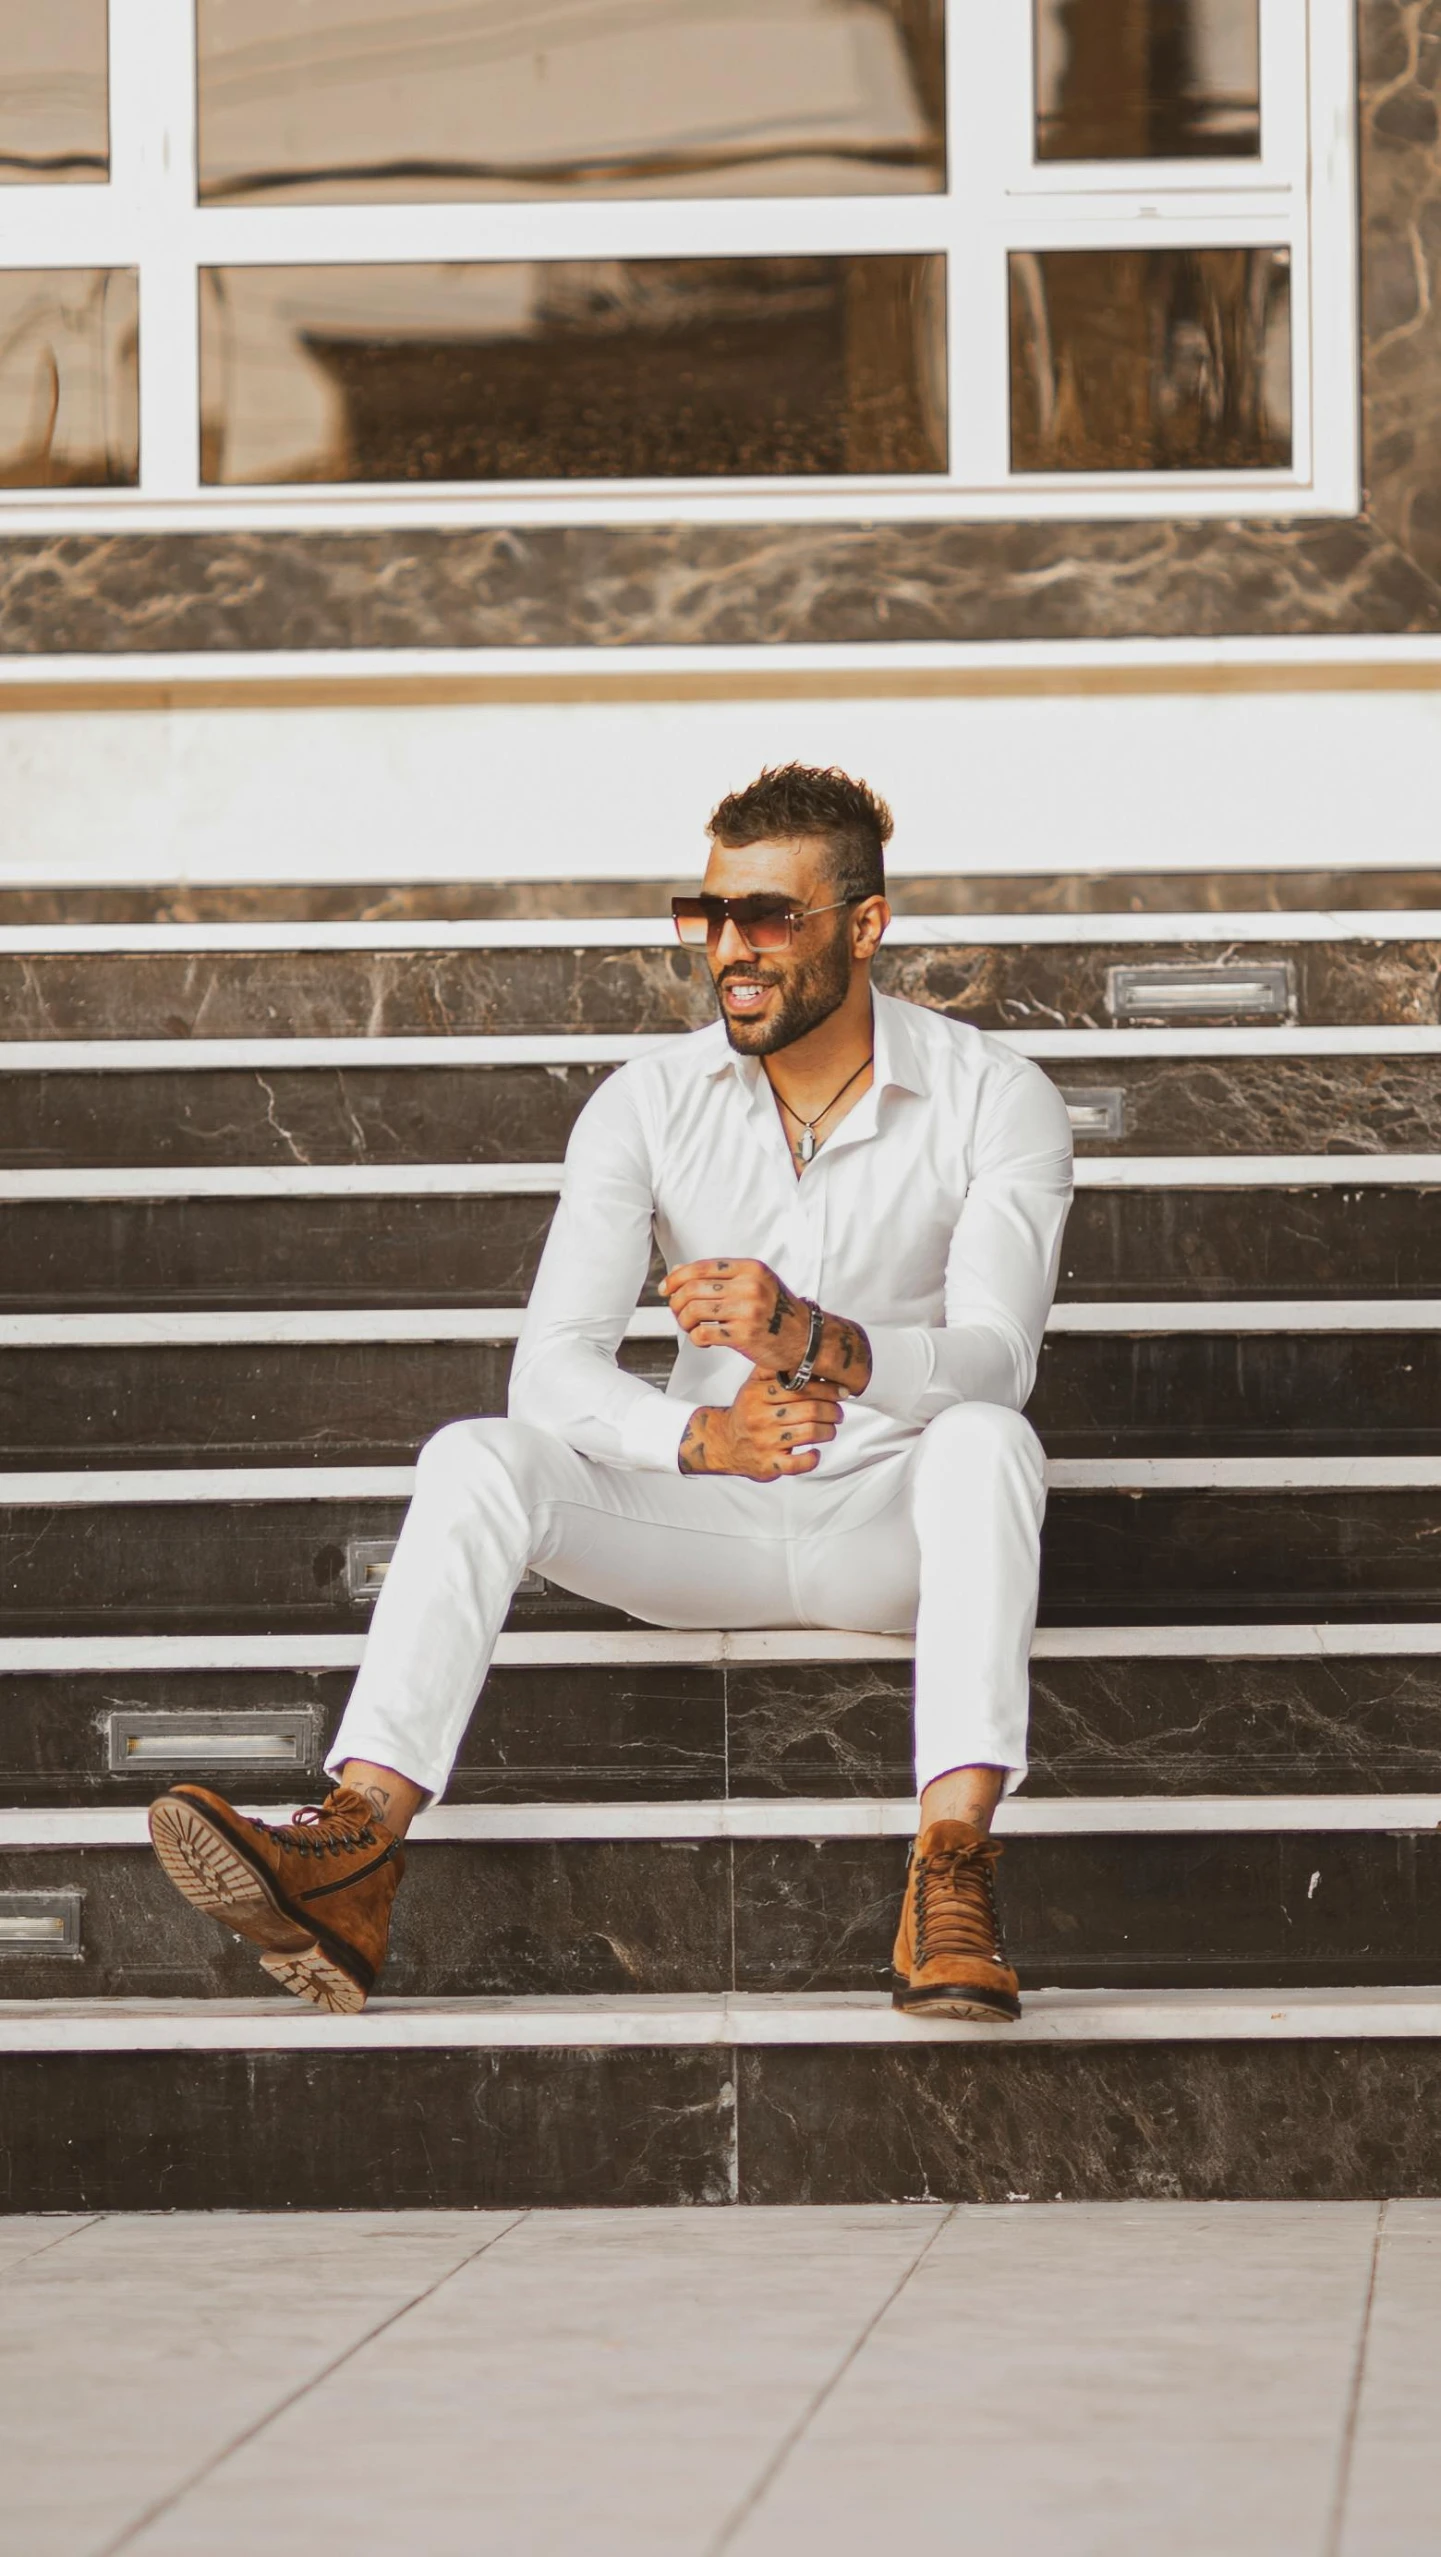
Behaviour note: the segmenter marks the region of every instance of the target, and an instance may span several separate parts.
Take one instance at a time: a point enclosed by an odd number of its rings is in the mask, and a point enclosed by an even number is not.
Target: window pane
[[[1291,461],[1289,254],[1282,248],[1017,252],[1010,258],[1012,467],[1016,471],[1282,469]]]
[[[627,195],[720,196],[936,192],[944,189],[944,0],[435,0],[421,9],[402,0],[198,0],[201,195],[206,199],[365,201]]]
[[[944,259],[922,255],[219,269],[206,271],[202,301],[203,477],[217,483],[469,481],[932,473],[946,469]]]
[[[1260,149],[1259,0],[1035,0],[1038,159],[1045,160],[1105,160],[1257,155]]]
[[[138,288],[134,270],[0,271],[0,487],[134,485],[138,475]]]
[[[108,69],[106,0],[0,0],[0,183],[96,183],[108,178]]]

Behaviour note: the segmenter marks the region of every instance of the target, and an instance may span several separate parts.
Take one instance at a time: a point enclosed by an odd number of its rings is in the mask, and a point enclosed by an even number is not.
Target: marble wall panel
[[[721,1842],[652,1842],[632,1839],[524,1846],[412,1843],[403,1891],[397,1896],[383,1986],[390,1996],[652,1995],[719,1992],[730,1984],[731,1945],[729,1849]],[[187,1905],[146,1849],[74,1849],[0,1854],[0,1889],[81,1890],[84,1898],[80,1959],[0,1954],[0,1997],[257,1997],[269,1992],[252,1948]]]
[[[123,1465],[408,1465],[431,1434],[457,1419],[505,1413],[511,1358],[509,1345],[438,1342],[0,1349],[0,1466],[22,1471],[96,1463]],[[1304,1454],[1434,1454],[1441,1450],[1441,1338],[1433,1331],[1289,1333],[1052,1335],[1043,1347],[1028,1415],[1051,1457]],[[668,1343],[633,1342],[622,1345],[621,1365],[663,1384],[673,1364]]]
[[[415,1195],[48,1201],[8,1201],[0,1227],[0,1306],[8,1312],[315,1307],[524,1306],[554,1208],[554,1196],[434,1194]]]
[[[1059,1294],[1061,1301],[1144,1301],[1169,1298],[1373,1298],[1441,1293],[1441,1198],[1434,1189],[1375,1187],[1276,1188],[1263,1192],[1264,1214],[1255,1189],[1077,1189],[1066,1226]]]
[[[311,1673],[279,1668],[213,1672],[113,1672],[7,1675],[0,1685],[0,1799],[31,1806],[143,1804],[181,1773],[244,1792],[246,1801],[294,1803],[298,1794],[318,1798],[327,1782],[318,1772],[333,1740],[352,1681],[350,1672]],[[448,1789],[450,1802],[688,1800],[722,1796],[726,1778],[725,1673],[718,1667],[567,1664],[493,1668],[464,1740]],[[185,1730],[198,1714],[240,1714],[259,1730],[278,1708],[310,1715],[315,1736],[307,1774],[247,1766],[241,1778],[218,1762],[189,1761],[186,1769],[146,1762],[110,1772],[107,1725],[115,1709],[161,1717],[172,1730]]]
[[[1309,1793],[1441,1789],[1441,1660],[1418,1657],[1303,1659],[1036,1660],[1031,1673],[1031,1773],[1027,1790],[1034,1795]]]
[[[1302,1622],[1431,1619],[1441,1613],[1435,1574],[1435,1500],[1424,1488],[1297,1492],[1052,1492],[1043,1544],[1041,1606],[1045,1623],[1228,1623],[1255,1616]],[[345,1593],[346,1540],[395,1537],[404,1509],[399,1502],[320,1500],[0,1508],[0,1628],[6,1635],[229,1631],[357,1632],[367,1616]],[[548,1588],[543,1598],[517,1597],[511,1619],[516,1628],[623,1624],[618,1613]]]
[[[451,952],[65,953],[0,958],[0,1010],[13,1039],[347,1037],[666,1032],[700,1027],[716,1017],[705,957],[676,948],[532,949]],[[1106,1025],[1112,1020],[1108,975],[1116,966],[1285,966],[1294,992],[1290,1017],[1303,1024],[1434,1024],[1441,1012],[1441,945],[1421,940],[1287,944],[1281,937],[1237,952],[1198,942],[966,945],[883,948],[875,977],[885,990],[985,1030]],[[1232,1013],[1182,1012],[1167,1018],[1247,1021],[1253,1015],[1240,1003]]]
[[[1024,1989],[1058,1986],[1129,1988],[1430,1982],[1441,1963],[1441,1843],[1434,1833],[1199,1833],[1023,1837],[1006,1842],[996,1892],[1006,1941]],[[886,1979],[906,1864],[903,1839],[741,1840],[734,1844],[735,1984],[744,1990],[819,1993],[872,1988]]]
[[[457,1067],[439,1062],[430,1067],[171,1069],[161,1072],[8,1072],[0,1080],[0,1168],[364,1163],[557,1161],[581,1107],[609,1069],[566,1066]],[[1094,1064],[1060,1061],[1045,1069],[1067,1090],[1119,1089],[1124,1097],[1124,1135],[1088,1150],[1148,1154],[1441,1152],[1441,1076],[1432,1057],[1346,1055],[1273,1058],[1108,1057]]]
[[[911,1670],[907,1661],[693,1667],[591,1663],[496,1667],[475,1710],[447,1793],[451,1802],[537,1802],[906,1796],[911,1790]],[[1441,1791],[1441,1662],[1420,1654],[1381,1658],[1036,1660],[1032,1665],[1031,1796]],[[28,1805],[143,1804],[175,1771],[146,1765],[109,1773],[106,1723],[113,1708],[162,1715],[181,1728],[198,1713],[241,1713],[259,1728],[275,1709],[302,1710],[314,1718],[316,1767],[332,1743],[351,1675],[278,1669],[193,1673],[119,1671],[7,1676],[0,1691],[0,1793]],[[247,1768],[246,1799],[287,1802],[322,1782]],[[196,1781],[232,1782],[220,1766],[195,1765]]]
[[[740,1991],[816,1994],[886,1988],[907,1857],[904,1839],[795,1837],[767,1840],[584,1840],[479,1846],[412,1840],[382,1983],[392,1997],[672,1995]],[[1434,1834],[1316,1832],[1025,1837],[1007,1843],[997,1890],[1006,1940],[1024,1988],[1339,1985],[1434,1981],[1441,1958],[1441,1843]],[[0,1996],[260,1996],[253,1949],[187,1906],[143,1848],[55,1849],[0,1854],[0,1889],[80,1890],[84,1911],[79,1959],[0,1952]]]
[[[67,2054],[0,2058],[0,2090],[8,2132],[0,2164],[2,2210],[453,2208],[718,2204],[735,2198],[734,2055],[725,2050],[397,2051],[333,2053]]]
[[[434,1196],[9,1202],[0,1225],[0,1307],[11,1311],[519,1306],[525,1304],[554,1205],[552,1196]],[[1267,1190],[1262,1216],[1254,1188],[1078,1189],[1066,1224],[1060,1301],[1147,1301],[1170,1298],[1356,1298],[1441,1294],[1441,1198],[1424,1187],[1330,1186]]]
[[[1441,2146],[1434,2129],[1441,2098],[1441,2046],[1419,2042],[1323,2041],[1007,2048],[999,2034],[995,2042],[838,2051],[799,2047],[739,2053],[740,2198],[753,2203],[862,2203],[905,2199],[989,2202],[1195,2198],[1340,2200],[1441,2192]]]
[[[576,1116],[609,1069],[567,1066],[462,1068],[439,1064],[421,1068],[229,1070],[5,1075],[0,1081],[0,1164],[5,1167],[118,1166],[558,1161]]]
[[[1354,521],[517,527],[453,530],[30,536],[0,545],[0,633],[12,654],[437,647],[590,647],[1307,634],[1336,636],[1441,630],[1441,503],[1432,430],[1441,388],[1441,159],[1437,123],[1439,0],[1360,0],[1362,299],[1366,511]]]

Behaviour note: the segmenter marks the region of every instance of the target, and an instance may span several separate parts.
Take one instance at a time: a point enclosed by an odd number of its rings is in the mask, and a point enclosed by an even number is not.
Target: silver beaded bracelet
[[[798,1391],[810,1382],[820,1352],[824,1322],[824,1315],[819,1305],[811,1300],[801,1300],[808,1308],[810,1319],[808,1340],[802,1359],[791,1374],[780,1373],[779,1381],[786,1391]]]

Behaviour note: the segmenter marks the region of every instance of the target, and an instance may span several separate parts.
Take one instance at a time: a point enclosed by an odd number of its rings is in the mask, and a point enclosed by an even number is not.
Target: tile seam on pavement
[[[1343,2557],[1348,2504],[1365,2382],[1370,2338],[1389,2203],[1384,2197],[1377,2205],[1367,2284],[1360,2318],[1337,2457],[1336,2471],[1322,2557]]]
[[[739,2534],[764,2499],[823,2408],[906,2289],[956,2215],[959,2204],[947,2207],[877,2308],[839,2358],[832,2372],[821,2382],[748,2491],[708,2545],[704,2557],[721,2557],[736,2545]]]
[[[130,2523],[95,2552],[95,2557],[118,2557],[121,2551],[135,2546],[152,2525],[174,2509],[236,2454],[345,2365],[490,2250],[530,2214],[522,2209],[507,2216],[506,2223],[426,2286],[417,2291],[288,2392],[201,2462],[169,2491],[151,2501]]]

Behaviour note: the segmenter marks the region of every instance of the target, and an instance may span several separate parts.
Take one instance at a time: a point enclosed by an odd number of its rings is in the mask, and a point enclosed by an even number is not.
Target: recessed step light
[[[1295,1006],[1294,970],[1289,962],[1128,965],[1114,966],[1107,971],[1106,1005],[1113,1021],[1162,1021],[1175,1017],[1235,1017],[1287,1019],[1293,1017]]]
[[[132,1771],[189,1772],[232,1769],[312,1772],[318,1760],[318,1728],[314,1714],[304,1707],[235,1713],[113,1710],[106,1719],[107,1765],[112,1774]]]
[[[50,1891],[0,1891],[0,1959],[55,1956],[78,1957],[81,1951],[81,1893],[77,1890]]]

